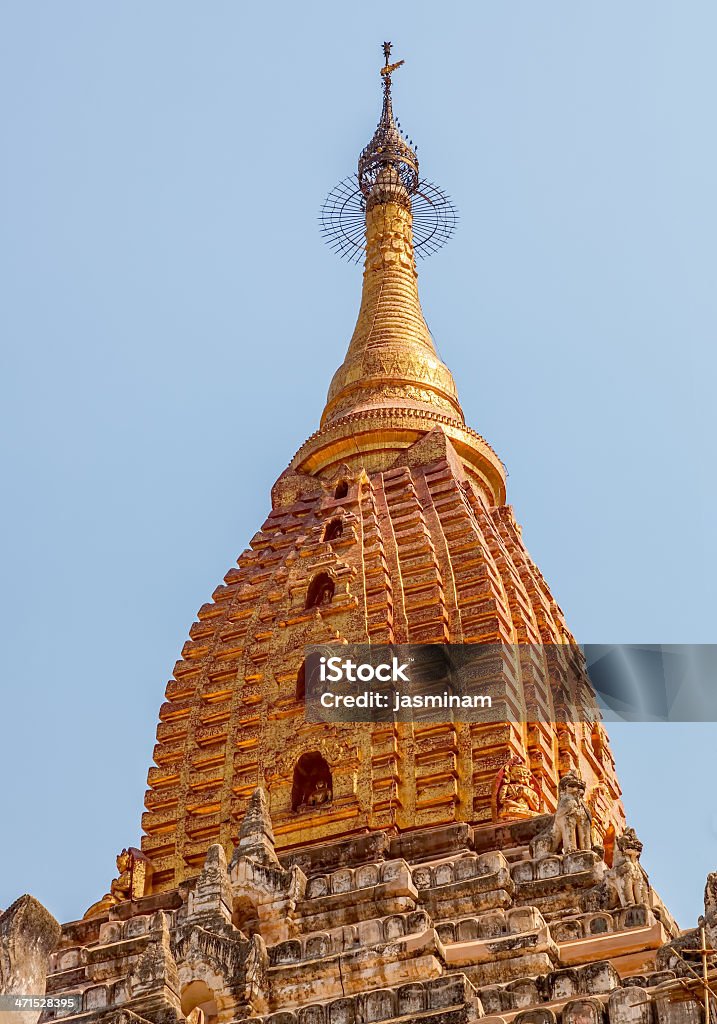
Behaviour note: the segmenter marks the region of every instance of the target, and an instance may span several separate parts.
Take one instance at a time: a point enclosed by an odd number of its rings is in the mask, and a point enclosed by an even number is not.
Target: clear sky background
[[[29,890],[63,920],[76,918],[108,889],[118,849],[139,843],[142,803],[162,693],[194,616],[266,517],[271,485],[305,437],[316,428],[330,377],[343,357],[358,307],[361,270],[341,263],[322,244],[315,219],[325,193],[353,168],[379,114],[381,42],[390,38],[407,65],[394,77],[397,115],[419,147],[423,173],[449,190],[461,212],[460,228],[449,246],[418,269],[426,318],[455,377],[469,423],[489,439],[510,469],[509,493],[529,546],[581,642],[715,642],[715,323],[717,7],[711,0],[543,0],[363,3],[122,2],[0,2],[0,327],[2,335],[2,703],[0,707],[0,907]],[[695,924],[707,871],[717,867],[717,802],[714,795],[717,725],[611,727],[628,816],[646,844],[642,862],[682,925]]]

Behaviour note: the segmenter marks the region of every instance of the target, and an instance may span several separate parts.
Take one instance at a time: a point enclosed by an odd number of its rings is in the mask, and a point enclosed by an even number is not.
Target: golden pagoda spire
[[[505,500],[505,471],[500,459],[483,438],[466,426],[453,377],[437,353],[420,305],[414,247],[414,210],[431,229],[418,243],[432,253],[450,236],[456,217],[446,193],[419,178],[418,157],[394,117],[391,91],[392,75],[404,62],[390,63],[391,43],[384,43],[384,62],[381,72],[383,103],[377,128],[358,160],[358,188],[341,183],[324,206],[323,231],[340,256],[365,251],[362,297],[356,325],[344,361],[333,377],[318,431],[305,442],[292,460],[290,470],[331,479],[343,470],[385,471],[407,456],[406,451],[431,434],[433,438],[423,454],[448,441],[469,475],[491,506]],[[357,216],[365,232],[354,229]]]
[[[362,299],[356,325],[345,360],[332,380],[321,422],[323,428],[346,415],[373,408],[412,407],[439,411],[462,424],[464,420],[451,373],[438,356],[422,312],[418,292],[414,250],[411,197],[420,187],[417,155],[403,137],[392,112],[391,74],[405,62],[389,63],[391,43],[384,43],[383,104],[377,130],[359,157],[358,178],[366,209],[366,243]]]

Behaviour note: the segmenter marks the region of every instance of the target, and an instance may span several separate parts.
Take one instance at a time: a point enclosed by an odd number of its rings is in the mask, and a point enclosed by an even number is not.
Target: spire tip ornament
[[[391,74],[405,63],[405,61],[401,60],[393,64],[389,64],[390,55],[392,47],[391,42],[384,42],[383,45],[385,64],[380,73],[384,78],[386,80],[387,86],[390,90],[390,78]]]
[[[391,76],[405,61],[390,62],[392,42],[383,42],[384,64],[380,70],[383,86],[383,101],[380,119],[371,139],[359,156],[357,174],[344,179],[329,194],[320,211],[321,230],[327,243],[338,255],[359,263],[365,251],[365,215],[374,205],[394,202],[412,212],[415,256],[424,257],[436,251],[450,238],[457,224],[457,212],[448,195],[433,183],[421,179],[416,149],[407,139],[392,111]]]
[[[370,207],[372,199],[381,200],[381,196],[373,197],[375,186],[380,183],[378,191],[382,194],[388,187],[391,199],[410,208],[410,196],[417,191],[420,181],[417,155],[404,139],[400,127],[393,116],[391,89],[391,74],[405,62],[389,63],[391,43],[386,41],[383,45],[385,61],[380,73],[383,80],[383,105],[378,125],[371,140],[361,153],[358,163],[358,184]]]

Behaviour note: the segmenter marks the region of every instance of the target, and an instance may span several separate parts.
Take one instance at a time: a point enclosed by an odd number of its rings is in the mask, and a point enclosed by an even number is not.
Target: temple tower
[[[506,495],[504,466],[489,444],[466,424],[453,377],[439,357],[420,307],[411,210],[420,186],[418,159],[394,119],[388,56],[382,70],[383,104],[376,132],[359,157],[357,182],[365,212],[365,258],[360,308],[345,358],[333,377],[318,431],[305,442],[274,486],[270,516],[198,615],[167,688],[148,782],[142,851],[153,864],[152,891],[173,887],[198,871],[212,842],[233,849],[249,798],[258,785],[266,790],[279,852],[386,828],[399,833],[458,821],[492,829],[507,818],[555,810],[559,778],[573,768],[583,777],[601,836],[625,823],[608,742],[600,725],[487,725],[373,726],[307,725],[303,700],[304,648],[314,643],[496,643],[511,653],[505,677],[516,709],[534,701],[551,720],[546,658],[520,657],[520,645],[573,645],[573,639],[543,577],[528,554]],[[506,764],[539,792],[539,800],[497,801],[498,778]],[[321,782],[321,800],[311,797],[311,786]]]
[[[0,993],[26,993],[29,983],[54,998],[39,1024],[318,1024],[578,1024],[703,1024],[705,993],[717,980],[717,874],[708,877],[702,926],[682,935],[640,866],[641,841],[625,824],[608,740],[599,722],[557,724],[548,676],[567,662],[583,671],[576,646],[542,576],[528,555],[506,497],[503,466],[488,444],[465,424],[451,373],[437,355],[418,297],[412,219],[421,185],[416,154],[398,130],[392,111],[390,48],[386,43],[381,120],[359,163],[357,183],[365,210],[365,267],[359,316],[343,363],[334,376],[320,425],[275,484],[267,520],[199,614],[168,684],[149,779],[142,847],[122,850],[109,891],[79,920],[60,926],[28,896],[0,915]],[[505,688],[520,715],[505,723],[311,724],[304,715],[306,645],[340,642],[498,644],[504,652]],[[22,1015],[23,1024],[37,1024],[39,1009]]]

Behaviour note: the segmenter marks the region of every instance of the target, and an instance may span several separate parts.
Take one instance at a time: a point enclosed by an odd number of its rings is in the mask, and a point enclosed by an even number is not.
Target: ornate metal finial
[[[419,183],[419,168],[416,153],[404,139],[393,115],[391,91],[391,74],[404,64],[404,60],[389,64],[392,43],[384,42],[383,47],[385,63],[380,72],[383,80],[383,105],[380,119],[374,135],[359,157],[358,168],[359,187],[368,200],[371,195],[379,177],[399,187],[394,198],[402,198],[407,206],[410,202],[410,196],[417,191]]]
[[[343,180],[329,194],[320,212],[321,230],[326,241],[335,252],[353,262],[361,261],[365,248],[366,210],[377,203],[396,202],[412,210],[414,249],[416,257],[425,257],[435,252],[450,238],[457,224],[458,216],[449,196],[435,184],[419,178],[419,166],[415,150],[405,139],[393,115],[391,91],[391,74],[404,64],[403,60],[390,64],[392,42],[383,42],[384,65],[380,70],[383,86],[383,102],[380,120],[372,139],[359,156],[358,173]]]
[[[405,61],[401,60],[393,64],[389,64],[389,60],[392,47],[391,42],[384,42],[383,45],[385,63],[380,73],[384,78],[384,89],[390,89],[391,79],[390,77],[393,71],[404,65]]]

